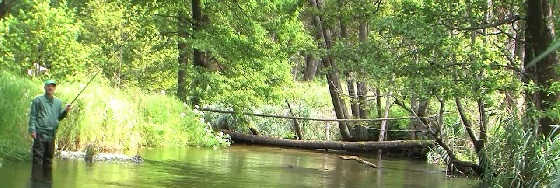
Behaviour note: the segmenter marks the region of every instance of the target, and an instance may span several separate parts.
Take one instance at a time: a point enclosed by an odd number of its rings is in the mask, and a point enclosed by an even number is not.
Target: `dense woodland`
[[[122,95],[132,95],[136,92],[174,96],[190,109],[209,107],[244,112],[286,113],[286,104],[294,103],[294,116],[318,116],[342,119],[364,119],[398,117],[413,117],[407,121],[351,122],[336,122],[336,138],[345,141],[404,139],[431,139],[438,144],[429,155],[433,162],[446,165],[451,172],[480,178],[484,184],[504,187],[553,186],[560,175],[558,168],[560,151],[556,128],[560,120],[560,75],[557,71],[560,42],[555,34],[560,26],[560,2],[551,0],[232,0],[157,1],[131,0],[114,1],[109,0],[0,0],[0,68],[7,73],[36,80],[51,78],[67,83],[83,83],[99,70],[103,78],[97,83],[108,87],[134,91]],[[204,115],[207,121],[222,121],[237,122],[235,129],[291,138],[296,133],[278,133],[266,126],[274,123],[267,120],[251,120],[239,114],[220,117]],[[299,139],[323,138],[322,124],[315,129],[303,128],[309,136],[295,135]],[[413,130],[392,136],[387,132],[395,129]],[[209,123],[216,130],[222,123]],[[303,121],[301,126],[312,127],[310,122]]]

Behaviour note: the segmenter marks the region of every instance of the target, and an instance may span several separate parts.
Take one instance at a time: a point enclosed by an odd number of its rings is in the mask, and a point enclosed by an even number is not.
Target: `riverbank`
[[[132,154],[136,154],[140,149],[149,147],[188,146],[220,147],[229,145],[228,140],[221,135],[212,132],[206,124],[187,106],[174,97],[162,94],[145,93],[141,90],[133,88],[123,89],[108,87],[103,79],[99,78],[89,86],[76,102],[67,118],[61,121],[58,128],[56,144],[59,150],[74,151],[83,151],[87,145],[94,145],[96,152]],[[30,100],[43,93],[41,81],[19,77],[0,70],[0,91],[2,95],[0,100],[0,127],[0,159],[13,161],[30,159],[30,150],[32,141],[27,132]],[[66,102],[71,101],[83,86],[78,83],[59,81],[59,85],[56,92],[56,96]]]
[[[94,162],[102,161],[111,162],[124,162],[141,163],[145,160],[139,155],[130,156],[128,155],[117,153],[96,153],[98,154],[94,154],[91,158],[93,163]],[[56,154],[56,158],[63,160],[84,160],[88,157],[86,153],[87,152],[77,151],[61,151]]]

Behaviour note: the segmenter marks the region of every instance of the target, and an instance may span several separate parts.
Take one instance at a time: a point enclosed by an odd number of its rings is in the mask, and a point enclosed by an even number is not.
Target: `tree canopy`
[[[147,92],[168,94],[193,107],[217,106],[240,111],[253,111],[265,104],[278,106],[297,95],[295,85],[299,83],[320,83],[329,93],[328,103],[337,119],[388,118],[392,109],[398,108],[415,118],[409,122],[411,130],[424,130],[424,134],[410,133],[411,139],[434,139],[450,171],[472,172],[488,182],[523,186],[551,184],[552,166],[544,165],[543,170],[533,174],[530,167],[524,168],[498,161],[514,155],[522,161],[537,160],[556,139],[556,126],[560,122],[558,58],[559,40],[555,33],[560,27],[560,3],[548,0],[521,1],[517,0],[297,0],[166,0],[126,0],[122,1],[106,0],[48,0],[26,1],[0,0],[0,65],[2,69],[32,77],[77,81],[86,80],[93,72],[101,71],[108,83],[117,88],[139,88]],[[368,127],[374,126],[381,131],[375,140],[384,141],[387,130],[395,126],[385,121],[378,124],[340,122],[338,128],[341,139],[348,141],[372,140]],[[507,151],[508,144],[520,146],[529,158],[523,158]],[[539,181],[526,179],[532,175],[542,177]],[[494,176],[501,169],[507,169],[503,176]],[[423,118],[434,113],[438,118]],[[523,145],[521,139],[535,145]],[[457,136],[469,142],[457,141]],[[466,145],[466,150],[457,145]],[[513,180],[505,177],[516,176]]]

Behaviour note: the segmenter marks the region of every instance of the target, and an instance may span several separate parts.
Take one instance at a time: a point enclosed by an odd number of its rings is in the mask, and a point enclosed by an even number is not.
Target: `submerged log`
[[[291,147],[309,149],[326,149],[341,150],[363,152],[375,151],[379,149],[396,152],[413,152],[417,154],[424,155],[429,147],[433,146],[434,142],[430,140],[400,140],[394,141],[372,142],[371,141],[365,142],[354,142],[332,141],[310,140],[295,140],[276,138],[243,134],[226,130],[222,130],[224,133],[229,134],[234,142],[254,144],[269,145],[287,147]]]
[[[358,161],[358,162],[374,168],[376,168],[378,167],[374,164],[361,158],[357,156],[340,156],[338,157],[344,160],[354,160]]]

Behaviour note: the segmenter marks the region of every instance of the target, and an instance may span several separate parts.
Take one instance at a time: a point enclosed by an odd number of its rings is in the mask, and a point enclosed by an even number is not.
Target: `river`
[[[0,187],[13,188],[34,186],[39,187],[71,188],[110,187],[224,187],[231,188],[238,187],[242,188],[259,187],[404,187],[448,188],[476,187],[476,181],[464,178],[447,178],[440,168],[422,161],[399,159],[394,159],[378,161],[374,158],[364,158],[382,167],[372,168],[352,160],[342,160],[338,158],[338,154],[315,151],[256,146],[234,145],[228,148],[220,149],[194,148],[156,149],[147,150],[143,154],[145,162],[140,164],[108,162],[98,162],[89,164],[82,160],[56,160],[53,165],[50,178],[44,178],[40,181],[31,181],[31,162],[20,162],[3,164],[0,168]]]

